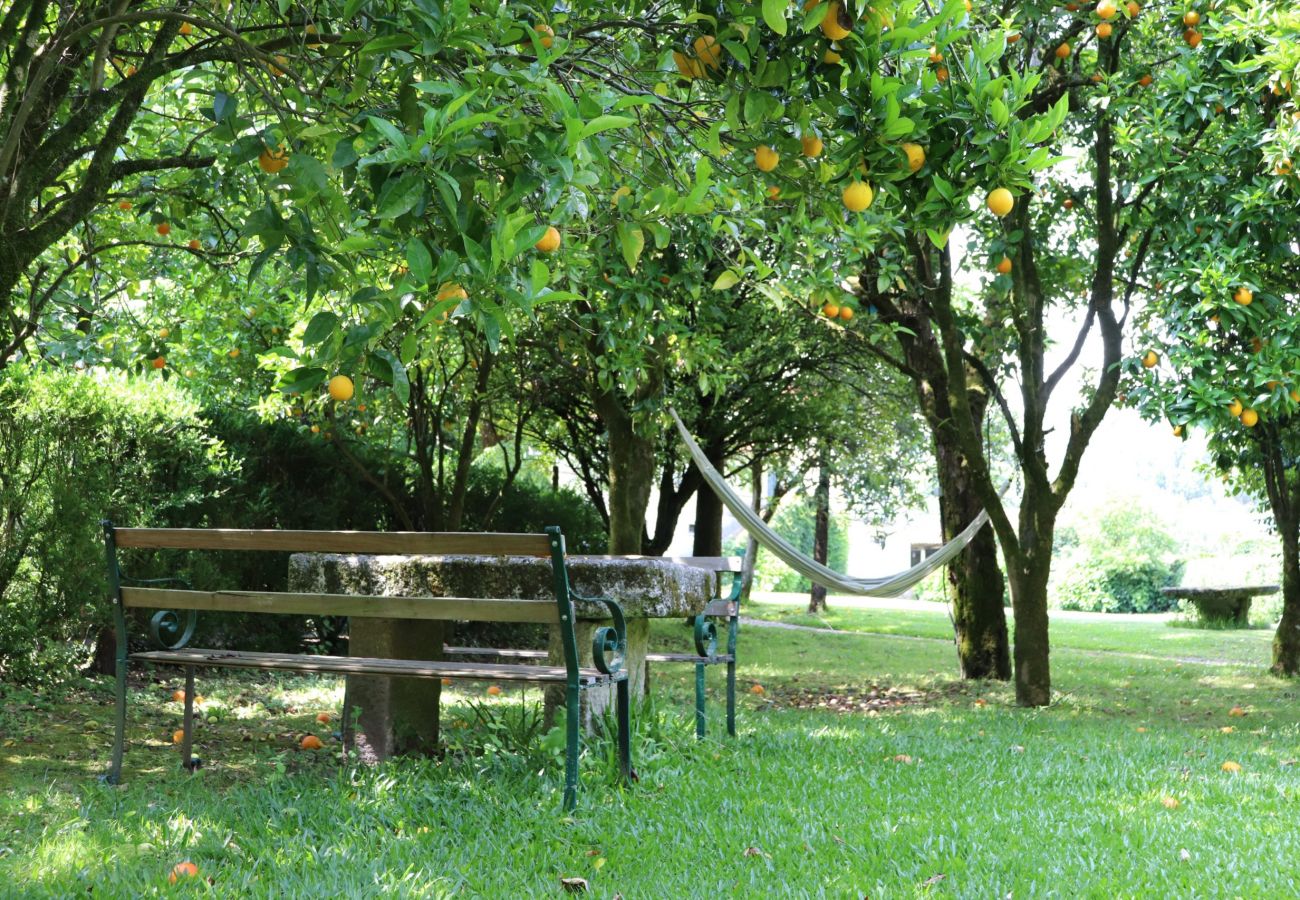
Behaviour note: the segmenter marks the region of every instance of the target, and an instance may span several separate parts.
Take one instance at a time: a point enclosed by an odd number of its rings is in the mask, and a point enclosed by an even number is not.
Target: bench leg
[[[736,665],[733,654],[733,659],[727,662],[727,679],[726,692],[727,714],[727,731],[729,736],[735,737],[736,733],[735,720],[735,713],[736,701],[735,697],[736,677]]]
[[[636,779],[636,775],[632,768],[630,749],[630,685],[627,679],[618,682],[617,687],[616,711],[618,720],[618,751],[621,776],[625,784],[629,784]]]
[[[566,689],[566,757],[565,768],[564,809],[567,813],[576,807],[576,795],[578,779],[578,766],[580,750],[580,696],[578,687],[571,683]]]
[[[127,660],[120,656],[115,663],[115,706],[115,732],[110,769],[106,779],[109,784],[120,784],[125,744],[126,714],[126,690]]]
[[[186,676],[182,741],[181,748],[182,768],[192,772],[194,768],[192,753],[193,731],[194,677],[194,667],[188,665],[185,669]]]
[[[698,662],[695,666],[695,705],[696,735],[697,739],[704,739],[706,732],[706,718],[705,705],[706,701],[705,688],[705,665]]]

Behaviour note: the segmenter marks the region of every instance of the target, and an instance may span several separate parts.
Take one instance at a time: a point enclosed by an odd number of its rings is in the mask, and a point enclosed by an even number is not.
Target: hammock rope
[[[984,510],[963,531],[926,559],[904,571],[881,578],[856,578],[838,573],[801,552],[769,527],[750,505],[737,495],[711,463],[695,441],[674,409],[670,407],[669,411],[674,419],[680,436],[707,484],[754,540],[795,571],[815,582],[841,593],[884,598],[897,597],[940,568],[961,552],[988,520],[988,515]]]

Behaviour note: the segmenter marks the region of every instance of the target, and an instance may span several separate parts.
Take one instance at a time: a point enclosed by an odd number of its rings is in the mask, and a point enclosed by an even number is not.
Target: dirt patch
[[[944,692],[899,688],[887,685],[872,684],[863,686],[843,685],[827,687],[774,686],[768,689],[766,700],[775,708],[825,711],[848,714],[853,713],[875,714],[908,707],[933,705],[948,699]]]

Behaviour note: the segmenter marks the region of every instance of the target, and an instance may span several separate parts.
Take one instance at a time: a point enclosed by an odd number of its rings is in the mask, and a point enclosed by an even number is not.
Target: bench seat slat
[[[647,653],[646,662],[662,662],[695,663],[703,662],[710,663],[720,663],[732,661],[732,656],[724,653],[718,653],[708,657],[701,657],[696,654],[686,653]]]
[[[562,666],[499,665],[463,662],[440,662],[396,659],[233,651],[194,648],[175,651],[150,651],[130,654],[132,660],[162,664],[261,669],[358,675],[385,675],[427,678],[450,678],[535,683],[566,683],[566,672]],[[607,676],[592,668],[579,669],[581,684],[592,685],[619,680],[624,676]]]
[[[520,659],[543,660],[548,658],[548,652],[543,650],[504,648],[486,648],[445,646],[444,653],[449,656],[475,656],[496,657],[504,659]],[[730,662],[734,658],[729,654],[715,654],[710,657],[701,657],[695,654],[685,653],[648,653],[645,658],[647,662],[671,662],[694,663],[705,661],[712,663]]]
[[[303,530],[116,528],[113,533],[116,545],[121,548],[272,551],[412,555],[495,555],[550,556],[549,536],[542,534],[406,532],[308,531]]]
[[[120,594],[125,607],[290,614],[302,614],[435,620],[457,620],[540,623],[551,624],[558,622],[558,607],[554,601],[546,600],[406,597],[247,591],[199,591],[155,588],[123,587]]]

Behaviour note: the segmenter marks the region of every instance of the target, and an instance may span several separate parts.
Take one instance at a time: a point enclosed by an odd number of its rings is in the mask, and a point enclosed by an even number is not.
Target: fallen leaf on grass
[[[1167,795],[1161,798],[1161,804],[1167,809],[1173,810],[1179,808],[1181,802],[1175,797]]]
[[[974,701],[974,705],[981,708],[987,706],[987,701],[982,698],[978,698]]]
[[[1191,857],[1190,853],[1187,849],[1183,848],[1179,850],[1179,857],[1181,862],[1186,862],[1190,861]]]
[[[757,857],[761,856],[770,859],[771,855],[756,847],[751,846],[746,848],[743,852],[743,857]]]
[[[1022,753],[1025,751],[1025,747],[1021,745],[1012,745],[1009,750],[1014,753]]]
[[[906,754],[897,754],[891,760],[898,763],[909,764],[913,762],[913,758]]]
[[[1136,729],[1136,733],[1146,733],[1148,729],[1142,726],[1138,726]]]
[[[1226,761],[1221,765],[1221,769],[1223,772],[1234,773],[1238,773],[1242,771],[1242,766],[1236,762],[1232,761]]]
[[[564,890],[571,893],[585,893],[588,889],[588,883],[586,879],[579,877],[562,877],[559,882]]]
[[[937,884],[946,878],[946,874],[938,873],[925,880],[922,884],[923,887],[928,887]]]
[[[1221,733],[1226,734],[1232,734],[1235,730],[1233,726],[1224,726],[1219,729]]]

